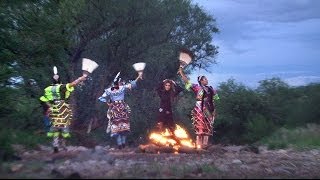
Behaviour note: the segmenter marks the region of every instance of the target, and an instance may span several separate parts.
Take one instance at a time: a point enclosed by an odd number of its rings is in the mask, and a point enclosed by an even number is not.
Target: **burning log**
[[[169,129],[166,129],[162,132],[154,132],[150,134],[149,139],[151,140],[151,144],[144,145],[140,145],[139,148],[140,151],[148,153],[196,153],[200,152],[196,147],[195,145],[189,137],[187,133],[183,128],[178,125],[176,125],[176,127],[174,131],[170,131]]]
[[[162,153],[174,153],[174,149],[172,147],[162,146],[163,147],[152,144],[148,144],[146,145],[140,145],[139,148],[142,152],[149,153],[155,153],[153,154]]]
[[[178,152],[181,153],[188,153],[186,154],[198,153],[199,151],[199,149],[192,148],[190,147],[183,146],[179,148]]]
[[[163,146],[159,146],[152,144],[148,144],[144,145],[139,145],[139,151],[145,153],[159,154],[160,153],[185,153],[189,154],[200,153],[204,152],[206,150],[191,148],[192,147],[181,146],[178,150],[174,149],[174,147]]]

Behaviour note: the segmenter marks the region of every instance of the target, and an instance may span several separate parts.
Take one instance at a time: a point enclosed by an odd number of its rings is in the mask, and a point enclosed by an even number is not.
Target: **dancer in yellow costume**
[[[70,83],[62,84],[60,80],[59,76],[56,71],[53,77],[53,84],[49,86],[44,89],[44,95],[40,97],[40,101],[44,104],[49,107],[49,116],[51,120],[51,127],[47,135],[49,137],[53,137],[53,141],[52,143],[55,153],[58,152],[60,147],[66,149],[66,142],[65,138],[70,137],[69,127],[71,123],[72,117],[72,112],[70,106],[67,101],[73,91],[75,86],[86,79],[87,75],[85,74],[74,81]]]

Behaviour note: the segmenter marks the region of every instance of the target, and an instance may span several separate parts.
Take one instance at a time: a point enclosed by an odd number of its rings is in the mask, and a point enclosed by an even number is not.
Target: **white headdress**
[[[54,80],[58,81],[59,77],[57,68],[55,65],[53,68],[53,74],[54,72],[53,78]]]

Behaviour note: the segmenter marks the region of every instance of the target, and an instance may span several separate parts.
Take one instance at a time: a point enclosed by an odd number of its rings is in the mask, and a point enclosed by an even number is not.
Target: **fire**
[[[153,143],[164,146],[169,146],[171,147],[177,152],[181,146],[187,146],[185,147],[195,148],[195,145],[189,137],[185,129],[184,129],[180,126],[176,124],[176,127],[174,131],[172,132],[168,129],[167,128],[162,132],[154,132],[150,134],[149,138]]]
[[[176,129],[174,130],[174,134],[177,138],[184,139],[188,138],[188,135],[185,130],[178,125],[176,125]]]

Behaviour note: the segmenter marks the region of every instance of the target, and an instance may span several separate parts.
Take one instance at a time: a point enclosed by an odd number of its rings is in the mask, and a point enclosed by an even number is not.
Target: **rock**
[[[145,150],[144,149],[136,148],[134,151],[134,153],[144,153]]]
[[[319,155],[319,153],[320,155],[319,150],[313,149],[315,150],[311,150],[310,153],[315,156]]]
[[[18,144],[12,144],[11,146],[14,152],[16,152],[20,154],[25,152],[26,150],[25,146]]]
[[[30,154],[30,152],[26,151],[27,152],[23,152],[22,156],[29,156]]]
[[[57,178],[63,178],[64,177],[62,173],[56,169],[53,169],[51,172],[51,174],[55,176]]]
[[[241,166],[240,164],[240,168],[245,170],[249,170],[252,169],[250,166],[242,164]]]
[[[235,159],[231,162],[234,164],[242,164],[242,161],[238,159]]]
[[[93,165],[97,163],[97,161],[95,160],[90,160],[86,162],[89,163],[87,164]]]
[[[123,165],[124,164],[125,164],[127,163],[122,160],[115,160],[114,165],[115,167],[119,167]]]
[[[109,178],[112,177],[118,177],[116,176],[121,173],[119,171],[121,170],[115,169],[111,169],[104,175]]]
[[[108,160],[113,157],[111,156],[108,154],[107,154],[105,150],[101,149],[97,150],[87,151],[83,151],[81,152],[76,156],[75,160],[80,161],[97,160],[104,160],[108,161]]]
[[[171,157],[173,156],[169,157],[166,157],[165,160],[168,161],[174,161],[175,159],[175,157]]]
[[[37,176],[40,178],[48,177],[48,172],[52,174],[51,178],[68,178],[72,179],[89,178],[121,178],[125,177],[142,178],[149,178],[150,174],[154,178],[179,178],[183,177],[198,178],[208,178],[209,176],[213,178],[243,178],[250,179],[255,177],[260,178],[270,177],[271,178],[300,178],[298,177],[313,178],[320,177],[320,171],[316,168],[320,166],[319,157],[320,153],[319,149],[300,151],[287,149],[283,150],[267,150],[263,147],[259,147],[259,154],[253,154],[249,146],[232,146],[230,147],[218,145],[212,146],[207,149],[209,153],[187,154],[183,153],[175,154],[168,154],[164,153],[158,154],[146,154],[136,153],[129,151],[106,151],[104,146],[99,145],[91,149],[80,147],[69,147],[75,152],[61,152],[57,154],[36,151],[38,154],[32,151],[28,151],[29,157],[24,157],[23,161],[10,164],[6,173],[12,173],[14,176],[20,174],[27,178]],[[34,161],[41,162],[41,169],[38,163],[34,166]],[[133,148],[128,148],[128,150],[133,150]],[[16,174],[11,172],[17,172]]]
[[[83,161],[86,161],[92,158],[91,157],[92,152],[86,151],[83,152],[81,152],[76,156],[77,157],[73,160],[81,162]]]
[[[194,174],[198,174],[196,175],[201,174],[203,173],[203,169],[202,168],[198,166],[199,167],[197,167],[191,172]]]
[[[251,145],[244,147],[240,149],[240,152],[244,151],[251,152],[258,154],[259,152],[259,148],[255,146]]]
[[[130,167],[136,164],[137,164],[137,162],[132,160],[130,160],[127,162],[127,166]]]
[[[273,172],[272,169],[268,168],[265,168],[265,171],[270,174],[274,173]]]
[[[266,146],[259,146],[258,150],[259,148],[259,153],[264,153],[268,152],[268,147]]]
[[[16,172],[20,170],[23,166],[23,164],[13,164],[10,168],[11,172]]]
[[[178,152],[181,153],[185,153],[189,154],[193,153],[197,153],[197,150],[194,148],[183,146],[179,148]]]
[[[67,160],[63,163],[66,165],[71,164],[71,161],[69,160]]]
[[[107,153],[106,152],[104,149],[94,149],[93,152],[93,154],[99,155],[103,155]]]
[[[288,169],[288,168],[280,166],[281,167],[276,167],[272,168],[274,172],[281,174],[285,173],[286,174],[291,174],[291,173]]]
[[[219,169],[218,170],[225,172],[228,172],[229,170],[229,169],[228,165],[223,164],[219,164],[215,166]]]
[[[76,150],[81,151],[87,151],[89,149],[83,146],[80,146],[76,148],[78,149]]]
[[[51,157],[45,157],[44,160],[44,162],[49,163],[54,163],[55,161],[55,159]]]
[[[108,164],[108,162],[104,160],[100,161],[100,164]]]
[[[109,165],[113,165],[115,162],[115,158],[111,158],[107,160],[107,161]]]
[[[79,173],[77,172],[75,172],[71,174],[65,179],[81,179],[81,177]]]
[[[37,147],[40,151],[44,151],[51,152],[52,151],[52,147],[50,147],[42,145],[38,145]]]
[[[97,147],[96,145],[94,149],[97,150],[104,150],[104,147],[98,145]]]
[[[276,152],[286,154],[287,152],[287,150],[281,149]]]
[[[4,161],[17,161],[22,159],[21,157],[14,154],[11,154],[13,153],[4,149],[1,149],[0,147],[0,162],[1,160]]]
[[[228,151],[220,146],[213,146],[215,145],[211,146],[207,149],[209,152],[214,152],[218,154],[223,154],[227,152]]]
[[[89,149],[83,146],[67,146],[67,151],[86,151]]]
[[[228,151],[235,152],[239,152],[242,147],[243,146],[225,146],[227,147],[223,147],[223,149]]]

